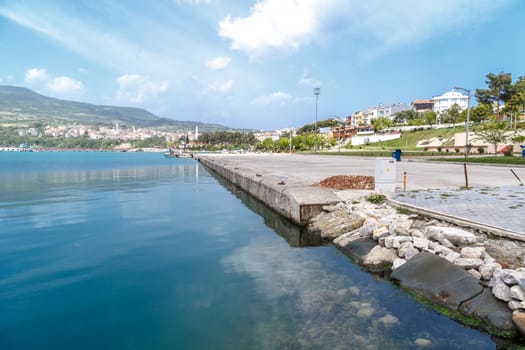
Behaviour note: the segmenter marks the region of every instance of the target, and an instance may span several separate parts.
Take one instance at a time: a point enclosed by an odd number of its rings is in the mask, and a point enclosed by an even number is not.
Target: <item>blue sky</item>
[[[346,116],[357,110],[383,103],[406,102],[441,94],[457,85],[472,89],[485,87],[485,75],[490,72],[511,72],[514,79],[525,74],[525,0],[448,0],[432,1],[410,0],[398,1],[376,0],[157,0],[149,2],[140,0],[105,1],[71,0],[0,0],[0,84],[24,86],[45,95],[94,103],[143,107],[162,117],[218,123],[234,127],[269,129],[300,126],[315,119],[314,87],[320,87],[318,119],[334,116]]]

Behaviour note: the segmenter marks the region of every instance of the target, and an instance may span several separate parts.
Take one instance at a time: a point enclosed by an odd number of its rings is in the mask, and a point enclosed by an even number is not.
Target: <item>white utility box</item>
[[[384,194],[391,193],[395,192],[396,178],[396,160],[392,158],[376,158],[375,165],[375,192]]]

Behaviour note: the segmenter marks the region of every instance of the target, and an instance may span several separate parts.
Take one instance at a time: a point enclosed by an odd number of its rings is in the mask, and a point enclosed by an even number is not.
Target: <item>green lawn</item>
[[[433,129],[421,131],[408,132],[404,133],[401,138],[393,140],[385,141],[378,143],[372,143],[368,145],[363,145],[362,148],[371,148],[384,147],[390,149],[396,149],[398,148],[406,150],[415,150],[422,151],[422,148],[416,148],[417,143],[421,140],[431,139],[435,137],[450,138],[451,142],[444,144],[447,145],[453,145],[454,134],[460,132],[464,132],[465,129],[462,127],[458,127],[454,128],[438,129]],[[353,148],[357,148],[361,146],[356,146]]]
[[[453,158],[449,158],[443,157],[431,159],[437,161],[462,162],[472,163],[493,164],[497,164],[520,165],[525,165],[525,157],[512,156],[508,157],[502,156],[478,156],[474,157],[470,157],[466,159],[462,157]]]

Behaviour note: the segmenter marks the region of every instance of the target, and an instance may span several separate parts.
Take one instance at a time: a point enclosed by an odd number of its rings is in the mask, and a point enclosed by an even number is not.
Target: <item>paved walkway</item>
[[[525,235],[525,186],[505,186],[501,187],[477,187],[466,190],[442,190],[438,189],[434,190],[415,190],[402,193],[392,196],[392,198],[400,202],[428,209],[482,224],[496,227]]]

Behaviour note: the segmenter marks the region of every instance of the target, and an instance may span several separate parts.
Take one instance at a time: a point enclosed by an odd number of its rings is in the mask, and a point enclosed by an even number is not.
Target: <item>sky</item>
[[[22,86],[48,96],[98,104],[140,107],[166,118],[224,124],[230,127],[272,130],[300,126],[313,121],[322,119],[347,116],[356,111],[380,104],[405,103],[442,94],[457,85],[468,89],[485,88],[486,73],[510,72],[514,80],[525,73],[525,0],[399,0],[138,0],[104,1],[82,0],[0,0],[0,85]],[[317,87],[321,89],[317,102],[312,90]]]

